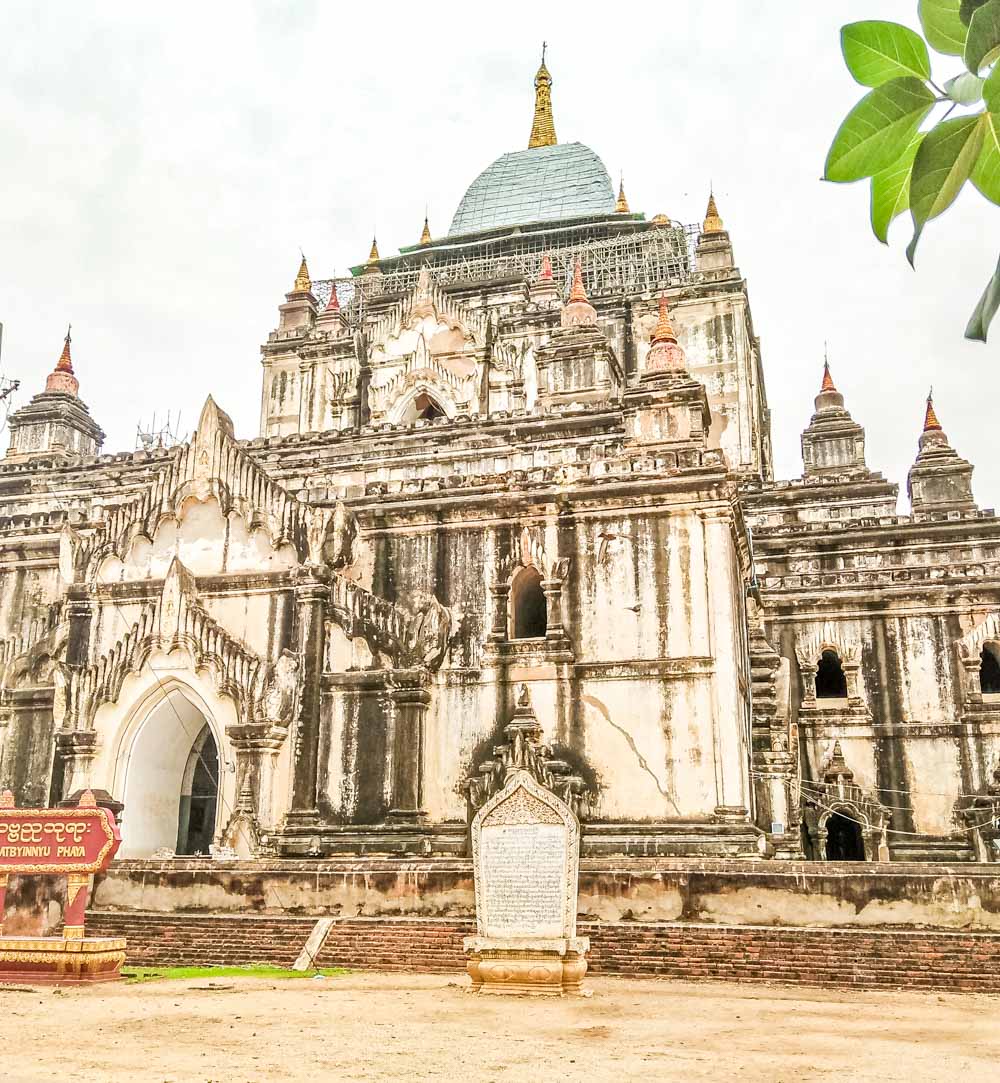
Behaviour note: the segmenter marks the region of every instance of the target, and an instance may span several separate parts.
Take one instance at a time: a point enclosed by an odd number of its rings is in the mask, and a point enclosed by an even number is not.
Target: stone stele
[[[580,828],[577,818],[563,801],[535,781],[527,771],[517,770],[475,816],[471,827],[478,933],[464,940],[473,992],[488,994],[580,995],[587,966],[589,939],[576,936]]]

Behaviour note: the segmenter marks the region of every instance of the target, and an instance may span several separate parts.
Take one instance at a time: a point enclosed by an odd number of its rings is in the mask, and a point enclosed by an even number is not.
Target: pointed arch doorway
[[[152,703],[145,706],[124,740],[119,765],[124,774],[121,858],[143,858],[165,848],[187,856],[207,852],[218,831],[220,806],[220,749],[215,724],[205,708],[179,684],[161,690]]]

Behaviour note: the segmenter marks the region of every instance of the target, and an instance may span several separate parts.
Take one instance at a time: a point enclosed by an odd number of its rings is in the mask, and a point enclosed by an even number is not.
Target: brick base
[[[1000,934],[746,926],[714,926],[674,923],[580,923],[578,934],[591,937],[590,969],[593,974],[784,983],[865,988],[904,987],[1000,993]],[[245,917],[100,911],[87,915],[88,935],[128,937],[127,960],[132,965],[244,965],[262,963],[291,966],[316,923],[314,918],[251,916]],[[357,969],[464,973],[463,937],[473,931],[472,922],[456,920],[336,919],[316,962],[320,966],[344,966]]]

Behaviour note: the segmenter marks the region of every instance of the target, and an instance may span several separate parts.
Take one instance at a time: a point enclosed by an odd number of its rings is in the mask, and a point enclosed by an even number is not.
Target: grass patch
[[[235,966],[177,967],[122,967],[122,977],[132,984],[157,980],[171,980],[205,978],[248,977],[274,979],[310,979],[316,976],[331,977],[349,973],[345,968],[324,968],[301,971],[266,965],[257,965],[242,967]]]

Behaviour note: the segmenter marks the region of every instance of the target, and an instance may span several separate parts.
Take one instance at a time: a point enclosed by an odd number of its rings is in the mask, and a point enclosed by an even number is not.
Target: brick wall
[[[913,930],[810,929],[786,927],[714,926],[673,923],[581,923],[579,933],[591,937],[591,973],[665,977],[693,980],[765,981],[868,988],[911,987],[1000,993],[1000,934],[928,932]],[[260,962],[289,965],[296,959],[315,923],[312,918],[181,915],[101,911],[88,915],[88,934],[128,936],[128,962],[134,965],[243,965]],[[370,969],[460,973],[465,970],[461,938],[474,930],[471,922],[456,920],[386,919],[340,919],[335,921],[319,956],[318,965]]]

